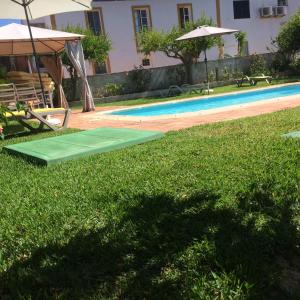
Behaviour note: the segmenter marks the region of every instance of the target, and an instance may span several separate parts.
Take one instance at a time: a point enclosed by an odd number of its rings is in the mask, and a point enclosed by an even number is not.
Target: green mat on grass
[[[283,137],[292,138],[300,138],[300,131],[296,131],[298,132],[293,132],[286,134],[283,135]]]
[[[90,130],[48,138],[17,144],[7,146],[3,148],[8,153],[21,156],[28,160],[39,164],[50,165],[77,158],[99,153],[108,152],[117,149],[123,148],[131,145],[140,144],[149,141],[158,139],[163,137],[163,133],[155,131],[149,131],[119,128],[98,128],[96,129]]]

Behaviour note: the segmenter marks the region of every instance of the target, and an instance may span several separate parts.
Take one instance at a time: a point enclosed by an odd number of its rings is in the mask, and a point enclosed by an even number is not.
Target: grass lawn
[[[300,108],[257,117],[196,127],[176,132],[168,133],[164,139],[105,154],[97,155],[48,168],[35,166],[0,152],[0,299],[300,299],[299,276],[300,272],[299,253],[299,176],[300,140],[281,138],[282,133],[300,130]],[[2,145],[54,135],[55,133],[18,138],[0,142],[0,149]]]
[[[207,95],[187,94],[183,94],[176,96],[172,97],[160,98],[144,98],[132,100],[128,100],[112,102],[108,103],[101,103],[97,101],[95,103],[96,107],[117,106],[128,106],[148,104],[177,100],[194,97],[204,97]],[[245,91],[261,87],[266,87],[271,86],[264,81],[259,83],[255,86],[251,86],[246,83],[241,87],[237,87],[237,85],[231,85],[220,87],[214,88],[213,96],[221,93],[238,92]],[[272,83],[273,85],[286,83],[295,82],[300,80],[299,76],[290,76],[292,77],[281,79],[274,79]],[[78,109],[82,108],[81,104],[77,102],[74,103],[70,102],[71,108]]]

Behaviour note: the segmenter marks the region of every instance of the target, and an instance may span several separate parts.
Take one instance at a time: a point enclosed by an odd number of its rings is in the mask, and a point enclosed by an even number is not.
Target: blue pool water
[[[132,116],[155,116],[175,114],[193,112],[218,108],[234,105],[242,104],[265,100],[281,97],[295,95],[300,94],[300,85],[292,85],[288,86],[273,88],[262,90],[257,90],[243,93],[220,96],[183,101],[170,103],[147,106],[142,107],[116,111],[109,113],[113,115]]]

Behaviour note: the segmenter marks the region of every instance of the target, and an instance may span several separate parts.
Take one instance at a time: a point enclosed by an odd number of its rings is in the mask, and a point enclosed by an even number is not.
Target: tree
[[[298,12],[292,17],[290,19],[287,23],[282,26],[278,35],[275,41],[279,50],[280,51],[284,53],[290,57],[292,61],[294,60],[297,54],[300,50],[300,10],[298,10]]]
[[[82,41],[83,50],[85,58],[89,60],[100,64],[105,62],[107,58],[112,45],[110,40],[107,35],[99,34],[101,35],[95,35],[92,30],[83,28],[79,26],[72,26],[70,25],[63,29],[63,30],[67,32],[75,33],[84,35],[86,37]],[[72,98],[74,99],[76,92],[76,82],[77,74],[75,69],[67,57],[65,52],[62,57],[63,63],[66,67],[71,77],[72,87]]]
[[[205,25],[214,26],[212,19],[202,15],[198,20],[186,24],[185,28],[181,28],[180,26],[173,26],[170,31],[158,31],[154,29],[150,31],[144,31],[138,34],[137,39],[140,51],[146,55],[149,55],[153,52],[163,52],[169,57],[181,60],[185,67],[186,73],[186,78],[187,82],[192,83],[192,74],[191,70],[192,64],[196,62],[203,51],[219,44],[221,38],[217,37],[209,37],[178,42],[176,39],[186,33],[200,26]]]
[[[238,51],[237,55],[240,56],[242,56],[243,52],[243,50],[245,46],[247,40],[246,39],[247,33],[242,31],[238,31],[240,32],[235,33],[235,35],[234,35],[236,40],[238,44]]]

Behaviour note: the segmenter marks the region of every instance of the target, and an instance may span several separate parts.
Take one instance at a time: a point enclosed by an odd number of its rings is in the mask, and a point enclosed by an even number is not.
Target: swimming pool
[[[109,115],[128,116],[142,116],[147,117],[167,115],[174,115],[184,113],[188,113],[218,108],[261,101],[276,98],[300,94],[300,83],[295,85],[291,85],[272,88],[264,89],[241,93],[220,96],[208,97],[197,99],[160,104],[144,106],[130,109],[126,109],[110,112]]]

